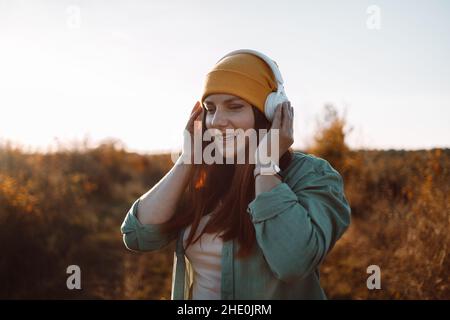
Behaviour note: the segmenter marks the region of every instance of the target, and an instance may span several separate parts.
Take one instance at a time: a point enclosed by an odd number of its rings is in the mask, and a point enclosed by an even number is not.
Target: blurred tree
[[[345,171],[346,156],[348,156],[350,150],[345,141],[346,136],[351,132],[352,128],[346,129],[347,126],[345,116],[340,116],[334,106],[330,104],[326,104],[324,107],[324,113],[323,118],[317,121],[317,126],[316,133],[314,137],[312,145],[307,150],[307,152],[325,159],[330,162],[331,165],[341,173]]]

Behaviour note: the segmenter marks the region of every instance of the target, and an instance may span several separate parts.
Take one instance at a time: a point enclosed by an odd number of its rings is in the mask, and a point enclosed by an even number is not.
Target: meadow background
[[[170,154],[144,154],[127,152],[123,141],[109,139],[94,148],[83,142],[69,146],[62,145],[55,151],[46,153],[26,152],[18,146],[4,141],[0,148],[0,299],[170,299],[170,291],[174,243],[159,252],[143,253],[130,252],[124,246],[120,232],[120,225],[132,202],[158,182],[172,166]],[[343,175],[346,195],[352,207],[352,222],[350,228],[328,256],[321,268],[321,281],[329,299],[450,299],[449,237],[450,215],[449,187],[450,149],[409,150],[351,150],[345,142],[351,131],[346,119],[328,104],[318,123],[316,134],[304,151],[328,160]],[[366,286],[366,268],[373,263],[381,267],[381,290],[368,290]],[[81,290],[68,290],[66,286],[66,267],[73,264],[81,267]]]

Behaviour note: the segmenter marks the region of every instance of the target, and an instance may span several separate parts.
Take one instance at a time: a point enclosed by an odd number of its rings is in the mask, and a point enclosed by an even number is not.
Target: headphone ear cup
[[[283,90],[280,92],[273,92],[268,95],[266,99],[265,108],[265,114],[268,120],[271,122],[273,121],[276,109],[277,106],[281,103],[282,103],[289,100],[288,99]]]
[[[271,122],[273,121],[276,107],[277,103],[276,105],[276,92],[272,92],[267,96],[264,111],[265,109],[265,114],[267,119]]]

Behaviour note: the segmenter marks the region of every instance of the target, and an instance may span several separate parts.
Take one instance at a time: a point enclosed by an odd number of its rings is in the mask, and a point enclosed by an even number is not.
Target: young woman
[[[127,249],[138,251],[151,251],[160,249],[176,239],[176,245],[172,284],[172,299],[327,299],[320,284],[319,267],[327,254],[350,224],[350,208],[345,196],[342,177],[326,160],[290,149],[293,142],[293,110],[284,92],[282,79],[276,64],[265,55],[251,50],[237,50],[221,59],[207,75],[201,100],[195,105],[186,127],[192,139],[186,139],[182,154],[171,170],[151,189],[133,203],[121,227]],[[192,141],[195,125],[201,123],[201,131],[214,130],[219,133],[213,140],[224,163],[194,162],[194,148],[188,146]],[[245,138],[245,144],[223,144],[239,139],[234,130],[256,130],[259,144],[253,150],[250,139]],[[272,161],[263,163],[262,157],[253,157],[264,145]],[[244,151],[245,163],[225,160],[234,160]],[[208,149],[208,142],[202,141],[201,151]],[[268,134],[260,133],[258,129],[269,129]]]

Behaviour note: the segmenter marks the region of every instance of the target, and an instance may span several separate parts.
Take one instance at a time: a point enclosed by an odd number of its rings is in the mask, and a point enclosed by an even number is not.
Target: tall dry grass
[[[339,115],[332,107],[328,107],[323,121],[309,152],[327,159],[344,177],[346,194],[352,208],[352,224],[348,231],[331,252],[322,268],[323,284],[330,298],[375,299],[450,299],[450,263],[449,258],[450,232],[450,149],[439,149],[415,151],[379,150],[367,150],[351,151],[345,143],[345,137],[349,131],[345,117]],[[368,265],[378,265],[381,269],[381,290],[368,290],[366,283]]]
[[[122,242],[119,228],[125,214],[134,200],[154,185],[172,166],[169,155],[143,155],[127,152],[119,141],[106,141],[95,148],[65,148],[46,154],[25,152],[20,148],[5,144],[0,147],[0,281],[0,298],[19,298],[148,299],[169,299],[174,244],[159,252],[140,254],[127,251]],[[352,223],[348,231],[332,250],[321,268],[322,283],[329,298],[348,299],[376,299],[383,298],[406,299],[449,299],[449,224],[450,220],[449,187],[450,149],[440,149],[416,151],[351,150],[345,143],[350,130],[344,118],[328,105],[314,140],[306,151],[328,160],[343,175],[347,197],[352,207]],[[80,265],[82,272],[82,290],[69,291],[66,287],[66,267],[73,264]],[[367,267],[373,264],[381,267],[381,290],[368,290],[366,286]]]

